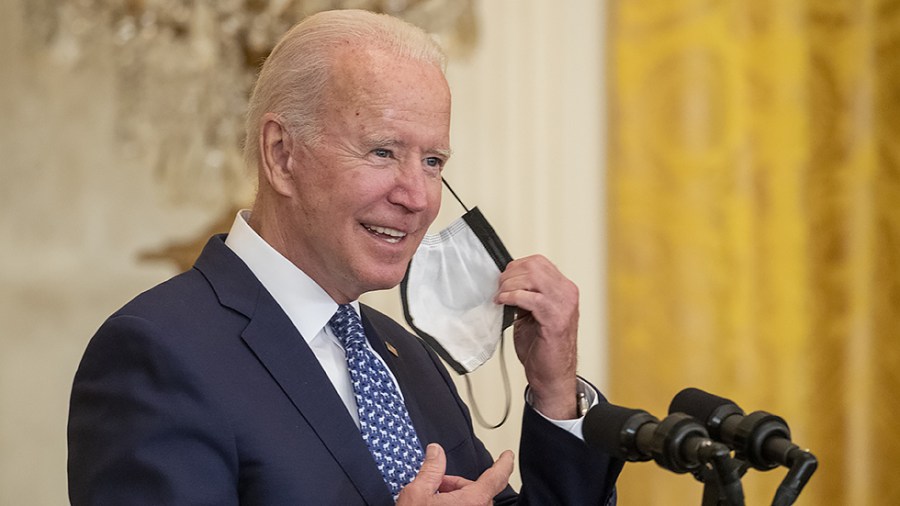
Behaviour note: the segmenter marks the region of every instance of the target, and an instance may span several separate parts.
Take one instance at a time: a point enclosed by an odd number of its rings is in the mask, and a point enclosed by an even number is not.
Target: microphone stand
[[[731,458],[729,448],[722,443],[714,443],[701,448],[702,459],[710,465],[700,467],[692,473],[696,479],[704,484],[702,506],[744,506],[744,496],[741,481],[741,477],[745,474],[749,467],[745,462]]]
[[[724,444],[709,439],[706,429],[701,426],[691,417],[682,413],[674,413],[665,418],[654,430],[651,441],[651,452],[655,461],[662,467],[677,473],[691,472],[695,478],[704,483],[703,506],[744,506],[744,495],[740,479],[747,470],[745,464],[731,457],[731,450]]]
[[[789,426],[782,418],[764,411],[756,411],[746,416],[738,425],[735,435],[736,457],[746,461],[756,469],[765,470],[773,469],[780,464],[790,469],[777,490],[772,502],[772,506],[789,506],[795,502],[803,488],[817,468],[818,462],[814,454],[800,448],[791,442]]]
[[[818,462],[815,456],[810,452],[794,447],[788,454],[788,461],[790,468],[787,474],[777,490],[772,505],[775,506],[789,506],[795,502],[806,483],[817,468]]]
[[[751,466],[749,462],[738,458],[731,458],[727,446],[714,443],[700,449],[701,460],[710,464],[696,469],[692,473],[696,479],[704,484],[702,506],[744,506],[744,499],[740,479]],[[771,506],[790,506],[796,501],[803,488],[817,468],[818,462],[815,456],[808,451],[793,447],[788,453],[789,471],[777,489]]]

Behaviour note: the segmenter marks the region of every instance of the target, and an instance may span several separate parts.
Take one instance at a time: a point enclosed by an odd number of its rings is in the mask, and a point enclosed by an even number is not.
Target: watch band
[[[585,393],[579,389],[576,396],[577,409],[579,417],[584,417],[587,413],[590,407],[590,406]]]

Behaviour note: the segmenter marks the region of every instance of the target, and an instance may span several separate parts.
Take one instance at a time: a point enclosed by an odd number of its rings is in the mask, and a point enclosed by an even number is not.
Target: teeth
[[[377,226],[370,226],[368,227],[376,232],[394,237],[401,238],[407,234],[401,231],[389,228]]]
[[[378,226],[372,225],[363,225],[368,229],[379,234],[384,235],[389,237],[387,240],[388,242],[395,243],[407,235],[407,234],[403,232],[398,230],[385,227]]]

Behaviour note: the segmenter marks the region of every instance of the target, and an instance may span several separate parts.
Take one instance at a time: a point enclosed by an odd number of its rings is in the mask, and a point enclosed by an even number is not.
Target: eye
[[[373,150],[372,149],[372,153],[377,157],[382,158],[391,158],[393,157],[393,153],[391,150],[383,148],[377,148]]]
[[[426,166],[434,168],[442,168],[444,164],[444,160],[438,157],[428,157],[424,160],[426,165]]]

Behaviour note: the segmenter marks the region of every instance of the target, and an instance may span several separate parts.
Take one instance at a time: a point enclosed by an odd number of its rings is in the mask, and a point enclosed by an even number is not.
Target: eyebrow
[[[407,147],[407,143],[391,137],[373,137],[366,140],[370,146],[397,146],[403,148]],[[452,154],[452,148],[433,148],[425,150],[426,153],[431,153],[436,154],[446,159],[450,158]]]
[[[446,159],[450,158],[452,154],[452,149],[448,148],[444,149],[437,149],[429,150],[441,156]]]

